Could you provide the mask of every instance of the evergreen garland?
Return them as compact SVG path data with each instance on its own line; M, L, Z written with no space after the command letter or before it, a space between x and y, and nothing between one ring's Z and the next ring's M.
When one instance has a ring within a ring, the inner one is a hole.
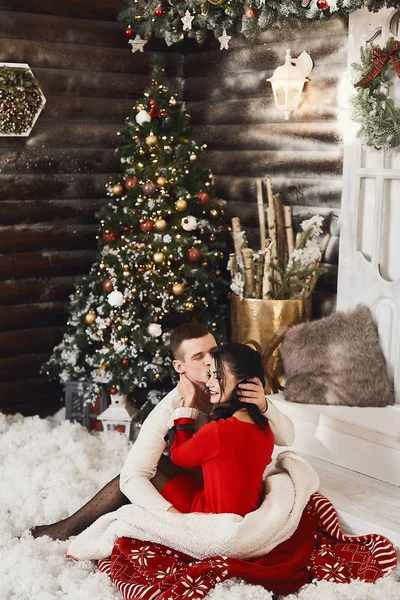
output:
M181 41L185 34L201 43L205 41L208 31L212 31L217 39L225 31L232 37L247 36L265 31L273 24L294 27L312 21L325 21L336 16L344 16L363 6L365 0L309 0L220 0L127 0L128 8L119 15L119 20L128 24L127 35L138 36L147 40L153 35L159 38L164 38L168 46ZM189 29L185 29L182 20L188 11L193 18Z
M352 119L360 125L358 136L363 138L366 144L375 148L387 150L400 147L400 108L396 107L392 99L388 98L386 85L395 74L392 62L389 60L379 75L369 83L368 87L360 87L350 99L350 114ZM352 68L352 82L358 81L371 67L372 54L373 48L380 48L371 44L360 49L361 63L353 63ZM383 50L387 52L393 42L391 37Z
M38 81L27 68L0 66L0 133L8 135L20 135L26 133L31 127L38 111L43 104L43 99Z

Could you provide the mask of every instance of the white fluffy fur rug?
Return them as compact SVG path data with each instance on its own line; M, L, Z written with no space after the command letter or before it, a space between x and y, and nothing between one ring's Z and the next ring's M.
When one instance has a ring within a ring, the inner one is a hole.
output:
M8 417L0 414L0 600L119 600L120 596L106 576L98 572L91 562L75 563L64 558L67 542L56 542L45 537L34 540L27 531L31 526L55 521L73 512L96 493L98 489L118 473L128 449L126 441L121 435L89 434L82 427L66 422L59 424L38 418ZM400 570L373 585L357 582L341 585L322 582L305 586L298 594L286 596L288 600L400 600ZM239 581L229 581L219 586L208 595L208 600L271 600L271 593L258 586L252 586Z

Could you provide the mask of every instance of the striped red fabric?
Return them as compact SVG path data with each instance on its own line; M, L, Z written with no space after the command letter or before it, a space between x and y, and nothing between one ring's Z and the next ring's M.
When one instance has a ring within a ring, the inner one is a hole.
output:
M241 578L250 583L261 585L278 594L286 594L294 592L312 579L341 583L348 583L353 580L373 582L393 571L397 565L396 550L389 540L378 534L369 534L358 536L345 534L341 529L336 510L330 501L320 493L312 495L301 519L297 530L291 538L266 555L249 561L219 557L196 560L182 553L158 544L125 538L117 540L110 558L98 562L99 569L110 577L125 600L176 600L183 599L198 600L205 597L216 584L230 578Z

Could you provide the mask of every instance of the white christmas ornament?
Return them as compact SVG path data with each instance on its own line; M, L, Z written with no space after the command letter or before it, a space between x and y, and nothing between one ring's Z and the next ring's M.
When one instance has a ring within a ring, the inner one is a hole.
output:
M113 307L120 307L125 301L125 299L122 293L118 291L114 290L107 296L107 300L109 304Z
M189 10L186 10L184 17L181 18L181 20L183 24L183 29L184 31L188 31L192 29L192 22L194 18L195 17L190 14Z
M150 336L155 338L160 336L162 333L162 326L156 323L153 323L149 325L147 330Z
M186 216L188 217L184 217L181 221L181 224L182 228L186 231L192 231L196 229L197 227L197 219L193 216Z
M134 38L136 39L132 39L127 43L131 44L132 48L132 53L137 52L135 51L143 52L144 50L144 46L147 42L147 40L142 39L139 37Z
M231 36L227 35L227 33L225 29L223 29L223 33L222 36L219 37L218 40L220 43L220 50L224 50L222 49L228 50L229 48L229 42L231 38Z
M137 114L135 118L136 122L140 125L142 125L147 122L149 122L151 121L151 117L149 113L148 112L144 110L140 110Z

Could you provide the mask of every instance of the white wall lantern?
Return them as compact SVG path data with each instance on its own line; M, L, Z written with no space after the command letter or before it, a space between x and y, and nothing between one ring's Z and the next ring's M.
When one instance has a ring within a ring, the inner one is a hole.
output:
M275 103L277 108L285 112L285 120L289 120L290 112L298 108L302 91L305 83L310 80L306 79L313 67L313 63L309 54L304 51L296 59L291 57L289 48L286 52L284 65L276 68L272 77L266 80L271 82Z
M97 417L102 423L104 431L117 431L126 435L129 440L131 438L132 428L132 423L139 411L139 410L130 404L126 395L120 394L111 394L111 403L109 407Z

